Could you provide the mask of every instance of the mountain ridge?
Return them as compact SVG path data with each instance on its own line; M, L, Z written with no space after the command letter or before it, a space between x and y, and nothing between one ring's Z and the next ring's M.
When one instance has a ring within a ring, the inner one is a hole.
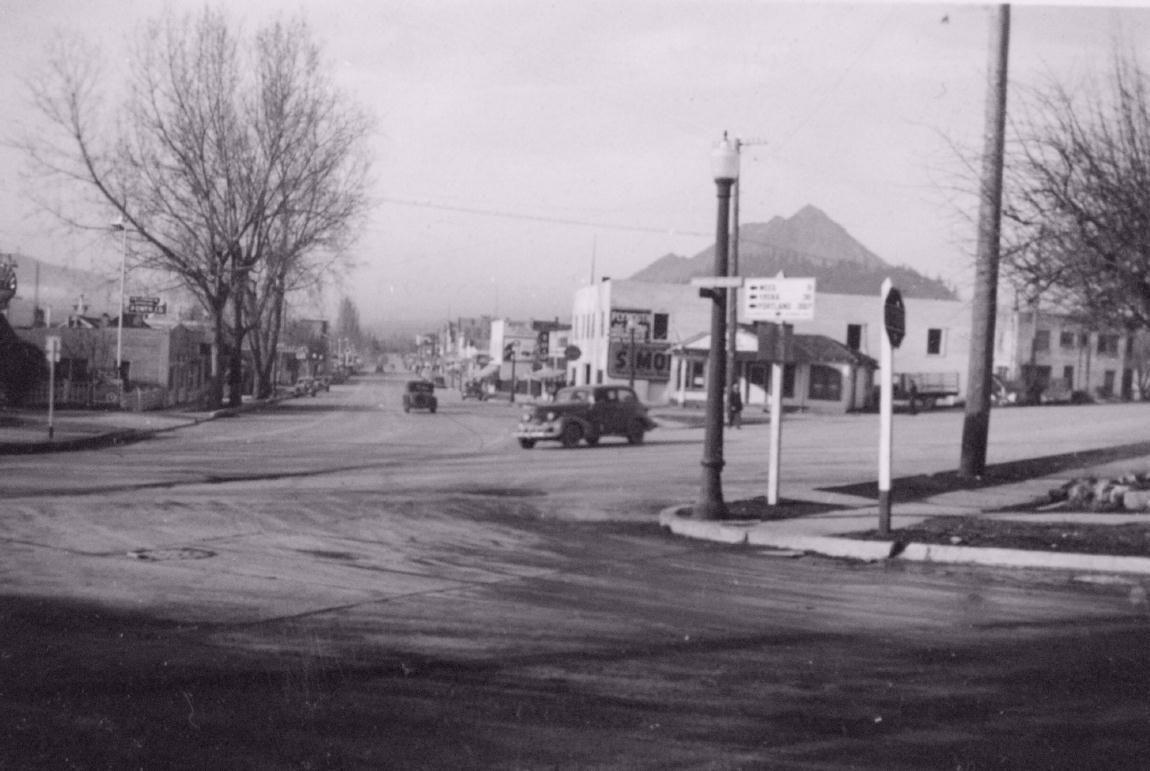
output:
M815 278L819 291L840 294L878 294L884 279L889 278L904 294L924 299L957 300L956 292L940 280L929 278L908 267L892 266L852 237L848 231L815 206L807 204L788 219L777 215L764 223L743 223L738 230L739 271L742 275L766 277L780 274ZM664 283L688 283L692 277L712 275L715 249L713 244L692 257L669 254L662 256L631 276L631 280Z

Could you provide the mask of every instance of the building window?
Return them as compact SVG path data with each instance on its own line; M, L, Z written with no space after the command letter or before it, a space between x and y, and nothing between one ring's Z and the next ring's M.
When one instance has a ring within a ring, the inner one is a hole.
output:
M1073 331L1060 331L1059 342L1060 349L1073 349L1075 346L1075 335Z
M665 313L653 313L653 324L652 339L660 341L667 340L668 336L669 320L669 314Z
M1033 341L1033 352L1049 352L1051 336L1050 330L1036 330Z
M783 365L783 379L782 396L785 398L794 398L794 389L796 369L796 365L792 363ZM772 390L772 384L774 367L772 365L767 371L766 383L768 392Z
M1106 370L1104 373L1104 381L1101 391L1103 396L1109 397L1113 395L1115 390L1116 376L1116 370Z
M1098 335L1098 354L1105 356L1118 356L1118 335L1110 334Z
M846 346L852 350L858 351L861 350L862 332L862 324L847 324Z
M931 328L927 332L927 355L943 355L943 329Z
M689 360L688 387L695 390L704 388L705 384L705 374L706 360Z
M811 365L810 372L809 398L814 400L841 401L842 395L842 374L838 369L824 365Z

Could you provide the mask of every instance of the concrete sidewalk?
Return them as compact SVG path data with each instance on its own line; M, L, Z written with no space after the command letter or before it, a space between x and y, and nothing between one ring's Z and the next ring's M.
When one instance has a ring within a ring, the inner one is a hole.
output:
M899 560L1025 568L1043 568L1095 573L1122 573L1150 575L1150 557L1137 557L915 543L897 539L897 529L911 526L930 518L950 516L1010 519L1033 523L1074 523L1096 525L1150 524L1150 511L1107 513L1059 510L1046 513L1007 510L1040 501L1048 491L1061 485L1067 477L1106 476L1112 463L1070 471L1060 470L1056 476L1036 477L1010 483L947 491L915 501L891 505L891 529L895 536L887 540L867 540L849 536L878 530L879 510L875 499L809 489L778 506L784 513L787 505L822 504L831 509L822 513L767 520L735 520L707 521L690 518L691 505L674 506L659 513L659 524L679 536L798 553L813 553L833 557L868 561ZM1150 457L1127 460L1124 465L1150 469Z
M211 411L188 411L178 410L137 412L117 410L98 411L88 410L60 410L55 412L50 433L46 411L16 410L0 411L0 455L21 455L94 449L137 441L159 433L263 407L275 403L278 399L245 402L241 407L232 407Z

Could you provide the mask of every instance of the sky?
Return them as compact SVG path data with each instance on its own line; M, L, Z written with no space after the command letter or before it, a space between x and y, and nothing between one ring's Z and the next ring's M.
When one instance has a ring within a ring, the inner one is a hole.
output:
M808 204L820 208L881 259L947 280L966 296L973 278L974 201L968 167L982 147L992 13L987 6L965 3L773 2L749 0L378 0L250 0L231 12L249 31L279 13L306 17L342 91L375 118L372 211L349 257L354 267L328 290L328 309L350 296L364 324L384 332L430 328L449 318L490 314L518 319L569 317L574 290L604 276L626 278L668 252L691 257L715 242L716 208L709 153L725 132L741 141L740 220L745 223L790 216ZM1009 73L1012 91L1051 80L1077 85L1106 74L1115 46L1137 44L1150 32L1150 7L1016 4L1012 8ZM6 51L0 90L8 131L34 120L21 80L44 60L44 43L58 30L78 32L99 43L116 71L140 25L164 6L148 0L0 0L0 50ZM120 241L107 234L72 234L31 207L24 160L12 146L0 142L0 249L80 269L117 270ZM196 10L203 2L168 0L172 10Z

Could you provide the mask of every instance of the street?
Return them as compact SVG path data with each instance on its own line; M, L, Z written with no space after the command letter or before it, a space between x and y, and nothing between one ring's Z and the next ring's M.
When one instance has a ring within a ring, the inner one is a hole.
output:
M520 449L511 435L520 409L502 401L474 402L440 388L440 411L402 413L398 376L368 376L310 397L97 451L0 458L0 624L0 768L444 768L448 767L841 768L1143 767L1150 744L1150 634L1144 585L1066 574L795 558L674 538L654 525L659 509L692 501L698 493L702 430L666 424L636 447L614 437L596 447ZM1143 441L1140 404L996 410L992 418L991 463ZM798 416L785 421L781 492L873 481L878 431L875 415ZM960 412L896 416L895 476L950 470L957 464ZM768 427L760 423L727 434L726 498L763 494Z

